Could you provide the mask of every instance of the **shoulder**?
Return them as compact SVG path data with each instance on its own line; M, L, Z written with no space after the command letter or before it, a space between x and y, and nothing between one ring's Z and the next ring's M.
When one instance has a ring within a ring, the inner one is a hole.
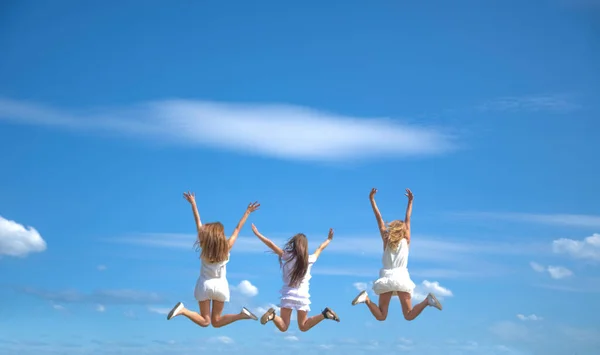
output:
M312 263L316 262L317 258L317 255L315 254L310 254L308 258L308 262L311 263Z

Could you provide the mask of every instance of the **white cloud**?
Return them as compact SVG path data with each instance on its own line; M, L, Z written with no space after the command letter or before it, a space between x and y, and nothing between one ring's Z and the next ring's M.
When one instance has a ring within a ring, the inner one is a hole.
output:
M565 238L563 238L553 241L552 247L555 254L566 254L574 258L581 259L586 259L600 261L600 234L595 233L591 236L587 237L582 241Z
M17 257L23 257L31 253L40 252L46 250L47 245L38 232L32 227L26 227L14 221L5 219L0 215L0 256L5 255Z
M524 321L539 321L543 320L543 318L534 314L529 315L517 314L516 317L521 320Z
M115 110L68 112L62 112L36 104L8 99L0 99L0 119L7 119L18 123L54 126L75 129L99 130L185 145L210 147L269 156L284 159L322 161L336 161L361 158L389 156L418 156L438 154L454 149L453 137L433 128L398 123L388 119L364 119L339 115L292 105L240 104L185 100L166 100L147 103Z
M52 304L53 309L57 310L58 311L65 311L66 309L63 305L57 304Z
M426 297L428 293L433 293L437 298L441 300L447 297L452 297L453 295L452 291L446 288L441 286L437 281L432 282L425 280L419 285L417 285L413 293L413 299L420 301Z
M591 228L600 227L600 216L596 215L557 214L544 214L522 213L507 213L485 212L460 212L456 213L452 213L453 216L466 218L489 219L520 222L570 227Z
M256 286L252 285L250 281L246 280L242 280L237 287L234 287L234 289L241 293L241 294L245 296L252 297L256 296L258 293L258 289Z
M208 339L212 342L219 342L225 344L230 344L234 343L234 340L231 338L227 336L218 336Z
M573 275L572 271L564 267L560 266L548 266L547 270L551 277L555 279L560 279L572 276Z
M287 335L289 336L285 336L284 339L288 341L299 341L299 338L297 336L291 335Z
M363 291L367 290L368 284L364 282L356 282L352 285L359 291Z
M103 271L107 270L107 267L104 265L98 265L97 268L98 271Z
M162 315L166 315L169 313L171 309L169 308L150 307L149 307L148 310L149 312L158 314Z
M560 279L572 276L573 272L565 267L559 266L548 266L546 267L538 263L534 262L530 262L530 265L534 271L541 273L547 272L553 279Z
M571 99L564 95L536 95L532 96L521 96L503 97L488 101L479 106L478 109L484 111L518 112L524 111L533 112L543 112L560 113L569 112L581 108L579 104L573 102Z
M104 305L98 304L96 307L96 311L101 312L105 312L106 309Z

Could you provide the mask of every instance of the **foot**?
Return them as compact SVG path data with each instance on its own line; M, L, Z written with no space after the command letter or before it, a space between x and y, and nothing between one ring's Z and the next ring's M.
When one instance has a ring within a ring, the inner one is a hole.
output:
M255 315L246 308L244 306L241 311L241 314L244 314L249 319L256 320L258 319L256 315Z
M442 305L432 293L429 293L427 297L428 305L436 308L440 310L442 310Z
M265 314L263 314L260 320L261 324L263 324L263 325L270 321L272 321L275 317L275 310L274 308L270 308Z
M352 300L352 305L356 305L362 303L366 303L369 299L367 291L361 291L358 296L357 295L353 301Z
M185 308L182 302L178 302L172 309L169 313L167 317L167 320L169 320L181 314L182 314L182 312Z
M332 310L330 308L326 307L322 312L322 316L323 315L325 319L335 320L336 322L340 322L340 320L336 313Z

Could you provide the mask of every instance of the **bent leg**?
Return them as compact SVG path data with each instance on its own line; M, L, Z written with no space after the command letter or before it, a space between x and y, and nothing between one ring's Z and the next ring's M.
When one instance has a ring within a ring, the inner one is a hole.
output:
M389 308L389 304L392 296L392 292L387 292L379 295L379 305L374 304L368 297L365 302L371 312L375 318L379 321L384 321L387 317Z
M274 315L273 321L276 326L281 332L285 332L288 330L290 323L292 311L292 309L286 308L281 308L280 311L280 316Z
M428 306L428 302L427 297L421 302L417 304L413 309L412 304L411 297L410 293L404 292L398 292L398 296L400 300L402 307L403 314L405 319L409 321L413 320Z
M242 312L235 314L230 314L222 315L224 307L224 302L215 300L213 300L212 306L212 310L211 319L213 327L218 328L225 326L233 322L244 319L251 319L247 315Z
M298 310L297 312L297 316L298 324L300 331L305 332L307 331L325 319L324 315L322 314L316 315L309 318L308 315L308 311Z
M202 327L208 327L210 324L210 300L203 301L199 301L200 314L189 310L184 307L180 314L183 315L198 325Z

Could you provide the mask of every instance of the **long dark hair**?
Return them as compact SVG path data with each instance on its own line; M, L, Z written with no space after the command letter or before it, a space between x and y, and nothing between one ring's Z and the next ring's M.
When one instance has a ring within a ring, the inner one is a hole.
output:
M298 287L300 283L306 274L308 269L308 244L306 236L300 232L288 240L283 249L284 253L290 254L291 256L285 260L285 265L295 259L295 263L292 270L291 269L289 287ZM280 267L284 265L281 257L279 257Z

